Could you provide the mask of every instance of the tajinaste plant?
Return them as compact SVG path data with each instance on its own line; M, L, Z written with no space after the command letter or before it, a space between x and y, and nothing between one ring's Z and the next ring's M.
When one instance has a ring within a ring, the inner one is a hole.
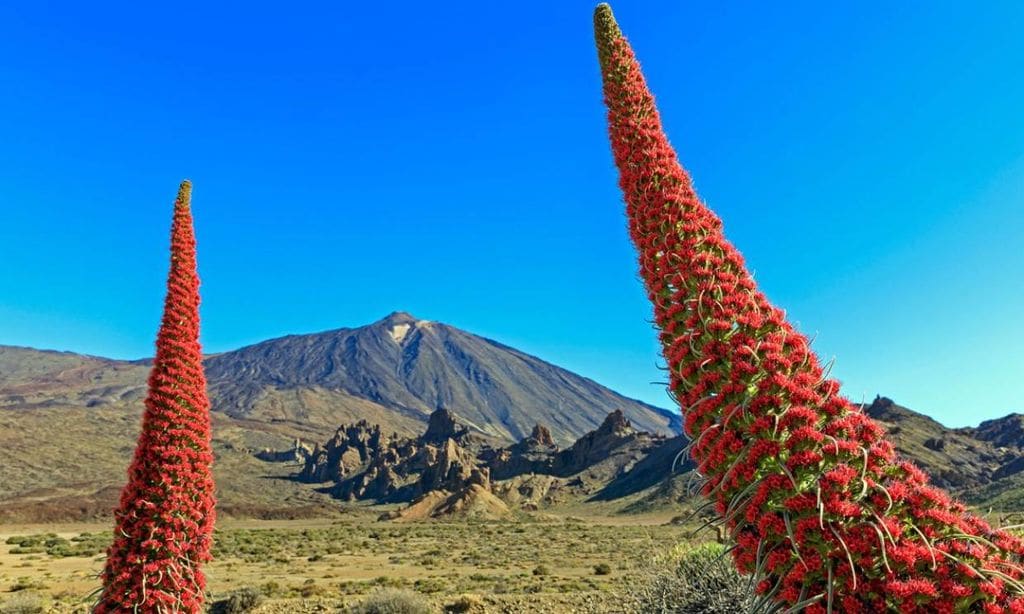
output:
M654 309L673 394L683 410L691 454L705 480L703 489L734 541L733 557L740 571L753 574L764 602L812 612L1024 612L1021 560L1024 542L1006 532L994 529L932 485L917 467L898 458L880 426L839 394L839 384L828 377L806 340L758 290L740 255L724 237L720 219L699 200L664 133L656 106L632 51L605 3L595 11L595 31L613 152L626 202L631 237L639 252L640 271Z
M199 281L196 271L195 243L190 205L191 183L182 182L174 207L171 240L171 262L163 317L156 342L156 354L149 378L142 428L116 515L115 534L102 575L103 587L94 612L200 612L204 601L205 579L200 566L209 560L214 519L214 484L211 471L212 460L209 406L199 341Z

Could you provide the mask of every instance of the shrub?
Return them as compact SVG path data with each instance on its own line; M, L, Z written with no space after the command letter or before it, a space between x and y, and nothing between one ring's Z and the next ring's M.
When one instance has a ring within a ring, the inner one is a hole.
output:
M485 612L486 608L482 599L475 595L462 595L455 602L445 606L445 612L452 614L473 614Z
M19 577L12 583L8 589L8 591L13 593L16 592L34 589L43 589L47 588L46 584L40 580L27 577Z
M612 571L610 565L606 563L601 563L594 565L594 575L609 575Z
M315 583L313 580L307 580L302 587L298 591L300 596L305 599L325 595L328 593L328 589Z
M443 578L429 577L416 580L413 586L417 592L429 594L443 592L448 588L447 582Z
M38 595L22 593L13 596L0 603L0 614L42 614L44 611L44 606L42 600Z
M550 574L550 571L548 567L542 564L537 566L531 571L534 576L545 576Z
M352 614L429 614L433 611L423 596L411 591L402 589L381 589L371 594L352 609Z
M263 601L263 596L260 590L252 587L245 587L229 593L226 597L211 604L210 614L241 614L249 612L258 606Z
M656 557L641 569L642 580L629 584L623 599L628 611L645 614L717 614L721 612L749 612L756 600L749 578L736 571L723 546L712 543L695 547L683 546Z

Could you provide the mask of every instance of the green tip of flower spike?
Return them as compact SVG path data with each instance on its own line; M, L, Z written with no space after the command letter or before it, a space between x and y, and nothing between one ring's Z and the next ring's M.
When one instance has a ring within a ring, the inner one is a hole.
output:
M192 185L190 180L185 179L180 184L176 200L176 206L187 208L190 206L190 200Z
M599 40L605 40L610 41L622 36L621 31L614 17L611 7L608 3L601 3L595 8L594 15L595 38Z
M622 33L616 21L610 5L606 3L601 3L595 8L594 15L594 22L595 40L597 45L600 63L604 66L610 54L612 42L622 37Z

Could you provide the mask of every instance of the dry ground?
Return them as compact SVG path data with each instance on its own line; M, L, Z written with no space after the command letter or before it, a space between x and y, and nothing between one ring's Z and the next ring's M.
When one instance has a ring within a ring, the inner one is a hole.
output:
M487 612L616 612L616 593L634 578L634 565L690 537L685 528L665 524L666 515L619 517L528 516L516 522L430 522L397 524L376 521L377 511L366 510L345 518L265 521L223 521L216 536L215 561L207 568L212 599L242 587L255 587L267 597L259 612L335 612L381 587L402 587L425 595L439 612L463 595L478 595ZM102 566L109 528L107 524L59 525L0 525L0 605L12 599L42 599L51 612L86 612ZM594 566L607 565L607 573L598 573Z

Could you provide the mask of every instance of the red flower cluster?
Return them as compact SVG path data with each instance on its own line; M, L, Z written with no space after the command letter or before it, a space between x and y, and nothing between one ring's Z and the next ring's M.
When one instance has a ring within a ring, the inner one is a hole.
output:
M626 203L632 240L639 251L640 270L654 308L675 397L683 409L692 456L705 479L704 494L711 498L736 544L734 557L739 570L757 575L758 590L784 604L812 613L831 611L858 612L1024 612L1024 541L991 527L929 484L920 469L897 458L881 427L840 395L838 382L828 379L807 341L757 289L738 252L723 236L721 220L699 200L664 134L657 109L633 53L606 4L595 12L595 30L613 151Z
M150 376L141 433L116 515L115 535L102 576L103 588L94 612L170 612L199 613L204 601L205 579L200 566L209 560L214 518L214 485L211 470L212 459L209 407L199 342L199 282L196 272L195 244L190 207L191 184L186 180L181 185L174 208L171 241L171 263L164 312L156 344L156 355Z

